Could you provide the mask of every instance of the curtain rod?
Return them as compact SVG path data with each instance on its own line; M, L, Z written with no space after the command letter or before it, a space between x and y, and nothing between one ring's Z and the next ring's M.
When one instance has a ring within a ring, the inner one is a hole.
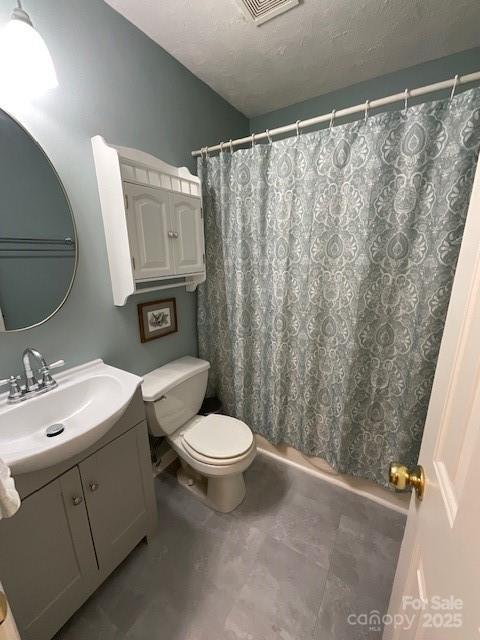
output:
M364 112L367 118L369 110L385 106L397 102L403 101L407 103L408 99L447 89L452 89L451 97L453 97L456 87L480 80L480 71L454 78L414 89L395 94L382 98L366 102L362 104L332 112L319 116L258 133L254 133L246 137L219 143L215 145L192 151L192 157L200 156L204 153L227 150L233 151L233 147L248 143L254 144L259 141L267 139L271 141L271 136L289 133L294 131L298 133L300 129L309 127L326 122L333 122L334 119L359 113Z

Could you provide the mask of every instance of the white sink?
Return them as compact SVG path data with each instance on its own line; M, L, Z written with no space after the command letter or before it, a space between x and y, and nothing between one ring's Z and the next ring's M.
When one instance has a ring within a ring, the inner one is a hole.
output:
M0 456L15 474L35 471L60 463L88 448L106 433L122 415L142 381L141 377L107 365L101 360L95 360L86 364L67 370L55 376L59 387L42 395L25 400L17 404L7 404L7 394L0 395ZM46 430L49 426L60 423L64 426L64 431L53 437L47 437Z

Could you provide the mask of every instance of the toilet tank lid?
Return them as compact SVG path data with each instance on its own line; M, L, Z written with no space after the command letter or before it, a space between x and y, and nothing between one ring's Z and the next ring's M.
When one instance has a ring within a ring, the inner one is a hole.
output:
M209 369L210 363L207 361L189 356L186 356L169 363L148 373L143 376L142 391L144 401L150 402L154 401L174 387L197 374Z

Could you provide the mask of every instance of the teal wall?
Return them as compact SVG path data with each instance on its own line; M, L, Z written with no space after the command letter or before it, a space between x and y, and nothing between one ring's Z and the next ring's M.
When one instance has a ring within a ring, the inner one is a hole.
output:
M180 288L136 297L122 309L113 306L102 222L90 141L92 135L101 134L111 143L134 147L153 154L174 165L186 165L193 171L196 165L190 155L191 150L213 141L246 135L249 121L147 37L100 0L33 0L25 5L35 25L47 42L56 66L60 87L29 105L8 105L8 110L26 127L45 149L60 175L70 198L78 230L80 252L78 273L70 298L58 314L42 326L18 333L0 334L0 377L19 372L21 352L27 346L36 346L50 361L63 357L69 367L99 356L109 363L143 374L173 358L196 353L195 295ZM139 340L136 303L173 295L177 298L179 333L142 345ZM6 21L15 3L10 0L0 0L0 25Z
M334 109L338 110L352 106L371 100L404 91L407 88L413 88L453 78L457 74L463 74L480 71L480 47L421 64L396 72L366 81L326 94L250 119L250 132L260 132L269 129L330 112ZM356 119L359 115L339 120L344 123ZM450 92L437 93L439 97L445 97ZM383 109L399 109L398 104ZM317 69L321 75L321 63ZM412 99L409 104L415 104Z

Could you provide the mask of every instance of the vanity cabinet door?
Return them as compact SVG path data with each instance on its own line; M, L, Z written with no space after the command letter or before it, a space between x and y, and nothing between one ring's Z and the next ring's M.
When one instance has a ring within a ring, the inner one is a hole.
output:
M23 500L19 511L11 518L3 520L0 525L0 573L22 640L48 640L61 627L89 595L97 578L98 571L78 468L74 468Z
M172 214L174 231L176 235L174 239L175 262L177 274L190 274L204 271L204 242L202 212L200 199L177 194L172 194L173 201Z
M170 194L164 190L151 187L145 187L125 182L124 187L128 234L132 256L132 267L135 280L149 280L175 274L172 243L173 233L171 228L170 209Z
M153 490L146 424L141 423L88 458L79 465L85 494L93 539L101 572L110 571L123 560L145 535L145 531L150 529L150 520L152 512L150 501L153 497ZM149 484L144 477L147 468L150 475ZM149 486L151 494L147 494Z

